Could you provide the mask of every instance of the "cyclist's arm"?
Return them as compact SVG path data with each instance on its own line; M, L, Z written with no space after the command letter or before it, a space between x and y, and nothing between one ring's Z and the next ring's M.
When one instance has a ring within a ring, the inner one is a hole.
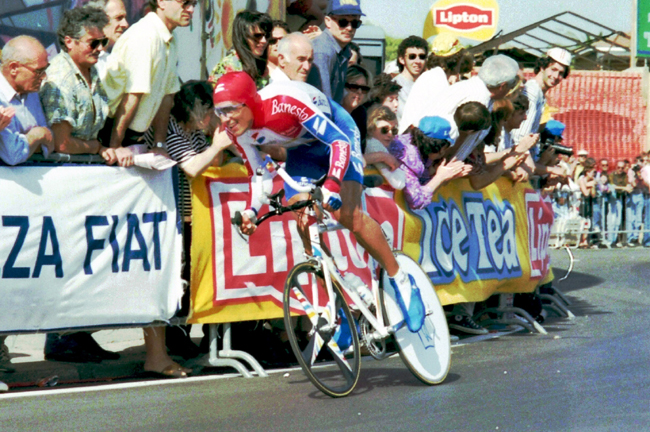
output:
M356 132L356 125L347 112L342 113L343 108L330 100L330 104L332 111L332 118L336 119L336 123L319 110L315 109L315 114L301 124L313 136L317 139L330 147L330 164L326 179L323 187L331 192L339 193L345 173L350 162L350 158L352 147L351 143L358 132Z

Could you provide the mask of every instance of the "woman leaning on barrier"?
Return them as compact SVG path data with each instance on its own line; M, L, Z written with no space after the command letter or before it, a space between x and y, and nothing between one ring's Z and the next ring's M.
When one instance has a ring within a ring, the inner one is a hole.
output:
M174 104L170 113L165 146L170 158L177 162L182 171L179 177L180 185L180 207L184 222L184 255L185 259L182 276L184 280L189 281L190 273L189 259L191 234L191 193L188 179L196 177L212 165L220 165L221 159L222 141L214 138L210 144L207 137L218 131L212 96L212 86L206 81L190 81L185 83L174 97ZM188 336L189 326L184 329L177 327L168 327L166 335L166 345L172 355L179 355L186 359L197 357L201 352ZM189 309L189 291L185 291L178 316L187 316ZM155 145L154 137L151 129L144 134L145 143L152 149Z

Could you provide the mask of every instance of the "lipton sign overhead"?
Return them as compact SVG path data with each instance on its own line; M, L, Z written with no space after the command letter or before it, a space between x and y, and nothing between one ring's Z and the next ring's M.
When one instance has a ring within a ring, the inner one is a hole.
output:
M498 21L498 3L494 0L438 0L431 8L426 18L423 32L423 36L426 40L440 33L450 33L456 36L481 41L489 40L496 33Z

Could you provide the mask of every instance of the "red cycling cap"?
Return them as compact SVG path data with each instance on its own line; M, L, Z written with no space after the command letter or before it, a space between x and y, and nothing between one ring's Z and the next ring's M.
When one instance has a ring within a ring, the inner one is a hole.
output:
M257 93L257 89L254 81L246 72L230 72L220 77L217 81L213 96L214 105L224 102L232 102L243 103L253 110L257 104L261 102L261 99Z

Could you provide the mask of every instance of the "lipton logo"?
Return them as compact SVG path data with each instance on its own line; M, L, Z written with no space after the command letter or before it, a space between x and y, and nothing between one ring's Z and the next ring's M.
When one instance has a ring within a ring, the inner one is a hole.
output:
M489 27L494 25L494 9L483 9L475 6L463 4L464 5L455 5L447 8L435 9L434 22L436 26L445 26L455 30L464 31L472 31L484 27Z

